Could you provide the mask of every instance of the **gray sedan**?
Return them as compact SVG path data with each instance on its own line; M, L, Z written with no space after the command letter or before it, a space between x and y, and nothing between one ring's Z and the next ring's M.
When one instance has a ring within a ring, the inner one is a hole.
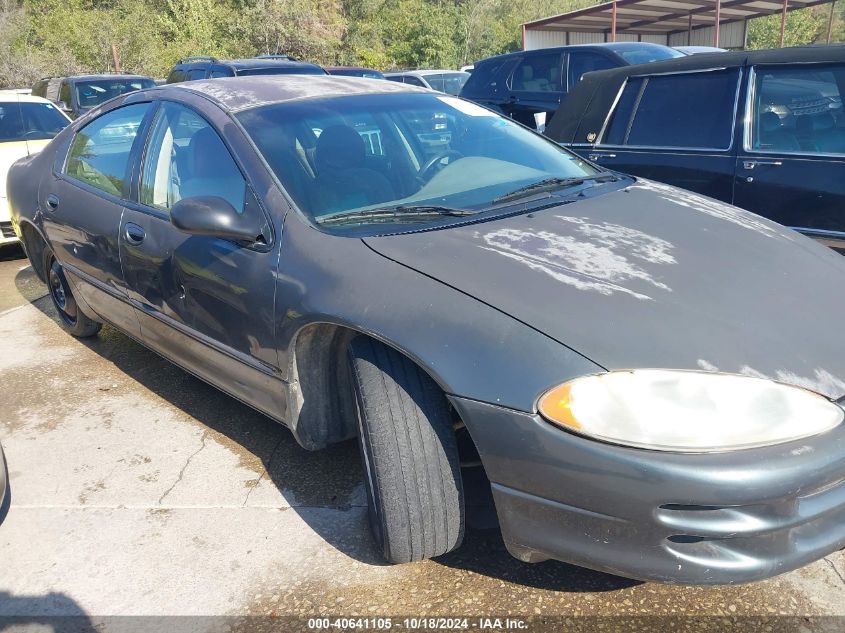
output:
M470 468L483 468L492 489L503 535L510 552L525 562L553 558L635 578L684 583L729 583L756 580L793 569L845 546L845 353L838 342L845 308L845 259L810 240L753 214L689 192L602 170L512 121L458 98L397 83L334 77L227 78L158 87L113 99L67 127L42 153L16 162L7 180L13 222L35 270L48 285L62 327L75 337L94 336L106 322L286 426L308 450L357 436L361 450L373 535L387 560L398 564L437 556L460 546L468 509L463 484Z

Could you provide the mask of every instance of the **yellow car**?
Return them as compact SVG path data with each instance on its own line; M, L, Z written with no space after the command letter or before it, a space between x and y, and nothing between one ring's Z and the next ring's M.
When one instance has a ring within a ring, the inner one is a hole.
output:
M0 91L0 245L19 240L11 224L10 212L6 196L6 177L10 166L20 158L41 151L54 136L70 123L70 119L51 102L43 98L31 96L22 91Z

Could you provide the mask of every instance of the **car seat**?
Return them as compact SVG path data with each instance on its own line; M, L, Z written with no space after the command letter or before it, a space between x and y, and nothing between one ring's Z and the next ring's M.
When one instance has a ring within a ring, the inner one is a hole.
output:
M191 166L190 173L180 179L180 194L182 198L198 196L216 196L225 199L239 212L243 210L245 195L245 181L219 136L210 127L204 127L196 132L191 138L188 148L188 156Z
M352 127L345 125L333 125L322 131L317 142L315 157L316 176L313 190L312 203L316 214L337 211L376 204L395 199L394 189L386 177L375 170L365 167L366 155L365 144L362 138Z
M796 131L801 142L801 146L804 151L825 153L845 153L845 130L836 127L836 123L833 116L829 111L812 115L803 115L796 118Z

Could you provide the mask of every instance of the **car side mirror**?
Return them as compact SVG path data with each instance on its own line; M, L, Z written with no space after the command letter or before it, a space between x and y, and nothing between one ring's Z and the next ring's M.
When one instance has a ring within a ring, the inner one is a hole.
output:
M71 108L63 101L58 101L57 103L57 107L62 111L67 113L71 111Z
M216 237L250 244L254 244L262 239L262 227L254 214L245 212L240 213L225 199L215 196L196 196L182 199L175 203L170 211L171 223L179 230L190 234Z

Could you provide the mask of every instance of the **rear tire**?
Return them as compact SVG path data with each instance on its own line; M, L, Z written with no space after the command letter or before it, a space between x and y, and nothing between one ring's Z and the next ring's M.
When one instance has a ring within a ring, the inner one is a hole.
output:
M365 337L358 337L350 343L349 357L358 415L359 441L365 474L371 532L385 558L392 563L404 563L438 556L457 548L463 539L465 517L459 457L453 427L451 410L444 394L432 379L404 356L389 347Z
M61 328L75 337L82 338L94 336L100 331L102 324L87 317L78 306L69 283L62 267L49 247L44 248L44 269L49 293L54 306L58 314L58 320Z

